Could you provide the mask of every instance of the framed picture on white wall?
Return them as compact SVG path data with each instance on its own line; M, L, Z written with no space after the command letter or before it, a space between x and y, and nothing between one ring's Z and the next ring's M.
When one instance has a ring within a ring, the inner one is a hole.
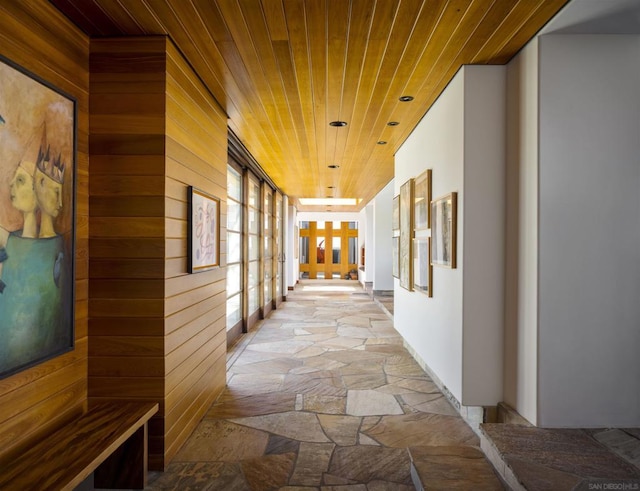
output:
M456 268L457 230L457 192L452 192L431 202L432 231L431 250L431 264L451 268Z

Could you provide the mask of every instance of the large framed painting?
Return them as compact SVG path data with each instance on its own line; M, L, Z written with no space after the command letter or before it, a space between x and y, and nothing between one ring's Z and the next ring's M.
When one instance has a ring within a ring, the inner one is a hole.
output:
M431 202L431 209L432 225L431 258L432 264L450 268L456 268L457 230L457 192L452 192Z
M400 286L412 292L413 286L412 268L413 260L412 250L413 228L413 213L414 209L413 202L413 187L414 181L412 177L402 185L400 191L400 200L399 204L400 220L399 268L400 280Z
M430 228L430 205L432 196L431 195L431 169L428 169L415 178L414 189L414 226L416 231L425 230Z
M0 55L0 379L74 349L75 235L76 99Z
M188 187L189 220L188 228L189 272L194 273L210 270L219 266L220 232L220 200L217 198L191 186Z

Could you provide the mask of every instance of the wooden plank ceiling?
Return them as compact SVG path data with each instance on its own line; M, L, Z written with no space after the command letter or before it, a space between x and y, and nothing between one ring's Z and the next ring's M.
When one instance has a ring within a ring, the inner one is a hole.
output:
M332 207L333 212L361 210L393 177L393 155L463 64L503 64L509 61L568 0L50 0L91 37L168 34L227 113L229 126L283 193L295 199L301 197L333 197L362 199L356 207ZM343 127L329 126L332 121L346 121ZM327 208L299 206L300 210L323 210ZM412 102L400 102L400 96L413 96Z

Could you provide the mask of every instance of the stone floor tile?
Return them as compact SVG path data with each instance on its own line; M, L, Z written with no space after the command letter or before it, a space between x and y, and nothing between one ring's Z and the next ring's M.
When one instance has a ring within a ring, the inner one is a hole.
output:
M235 365L231 367L228 373L236 374L241 373L256 373L261 374L265 373L280 374L285 374L297 367L302 366L303 362L304 361L292 358L276 358L271 360L263 361L240 365Z
M321 486L321 491L367 491L367 486L363 484L350 484L348 485L339 485Z
M333 475L361 483L367 483L374 480L384 480L407 485L411 483L409 455L405 449L358 445L350 447L337 447L333 453L328 472Z
M412 485L403 484L379 480L375 480L377 481L372 481L367 484L367 491L414 491L415 487Z
M626 460L633 464L640 469L640 440L620 429L610 429L594 433L595 438Z
M284 437L277 435L270 435L269 437L267 446L265 451L265 455L274 454L292 453L297 454L299 449L300 441Z
M276 413L290 411L295 409L296 395L288 393L276 392L231 399L224 402L218 402L212 406L206 414L204 418L225 418L227 419Z
M300 448L294 470L289 482L290 485L298 485L317 486L321 485L323 475L328 469L329 465L335 446L333 443L314 443L302 442Z
M266 432L246 427L224 420L203 420L196 428L194 432L174 458L174 462L212 462L216 461L227 462L236 462L250 458L262 456L266 448L269 436Z
M282 386L283 391L305 394L325 395L336 396L345 396L347 392L339 373L335 371L326 370L322 371L317 371L305 374L289 374L285 376Z
M583 480L583 479L571 473L562 471L548 466L538 464L533 462L516 459L512 459L509 466L520 485L531 491L573 491Z
M268 431L268 432L305 442L328 442L330 441L324 433L316 415L311 413L295 411L246 418L232 419L231 421L239 425L243 425L254 429Z
M363 344L368 338L375 337L372 332L368 327L359 327L347 325L343 325L337 328L337 333L339 336L346 337L356 338L360 339Z
M245 460L241 462L241 467L251 491L268 491L279 488L288 484L288 480L293 468L296 457L296 453L286 453L282 454L268 455L258 458Z
M346 408L346 396L341 397L333 396L328 396L309 394L305 394L303 397L303 410L311 412L327 414L345 414Z
M331 348L347 349L354 348L364 345L365 339L361 338L350 337L340 336L335 336L333 337L319 342L315 345Z
M354 482L348 479L339 476L335 476L329 473L325 473L322 478L322 482L324 486L340 486L354 484Z
M382 386L386 385L386 377L383 373L366 374L344 375L342 378L347 389L376 389Z
M288 340L281 341L257 343L252 343L245 349L252 351L267 352L285 354L294 354L307 348L313 346L314 342L303 340L298 340L286 339Z
M311 357L315 357L324 354L328 349L321 346L314 345L295 353L295 357L299 359L305 359Z
M280 390L285 377L281 374L233 374L229 379L227 386L235 389L253 394L263 394Z
M586 431L579 429L550 429L498 423L496 424L482 424L482 431L491 439L509 467L514 460L530 462L582 477L612 479L640 479L640 469L625 461L598 442Z
M353 315L349 316L345 316L338 318L338 326L345 326L339 328L339 333L342 328L343 335L347 335L352 336L351 332L358 332L357 328L367 328L371 327L371 320L367 317L359 315ZM350 330L351 327L355 328L353 331Z
M364 434L365 433L359 433L358 438L358 443L361 445L369 445L380 446L380 443Z
M400 397L402 401L406 404L414 411L437 414L455 416L459 415L458 411L454 408L446 397L440 393L419 393L413 392L402 394Z
M150 482L145 491L216 491L224 489L226 491L248 491L249 488L238 463L213 462L202 462L186 463L176 462L169 465L165 472L159 475L157 479Z
M342 446L351 446L357 444L358 437L358 433L361 423L361 418L352 416L340 415L334 415L318 414L318 418L325 433L335 444Z
M479 446L479 439L470 427L458 416L456 417L425 413L417 413L399 416L383 416L378 424L364 432L369 436L389 447L403 448L422 445L439 446L468 445Z
M504 488L491 465L485 458L483 453L479 448L470 446L421 446L409 448L410 456L420 482L425 489L462 489L485 490L503 490Z
M347 396L347 407L346 412L351 415L358 416L382 415L391 414L403 414L402 409L393 395L378 392L374 390L349 390Z
M387 376L389 382L394 384L400 387L406 388L416 392L431 393L441 393L438 387L432 380L425 376L418 378L407 378L397 379L393 383L391 376Z

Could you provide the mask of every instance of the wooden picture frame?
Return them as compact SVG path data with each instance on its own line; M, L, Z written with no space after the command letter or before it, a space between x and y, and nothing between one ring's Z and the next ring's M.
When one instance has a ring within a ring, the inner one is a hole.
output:
M392 209L392 237L396 237L400 235L400 196L398 195L393 198Z
M415 178L414 187L414 219L415 223L414 227L416 231L429 229L431 226L431 206L430 206L432 198L431 193L431 169L428 169Z
M396 236L392 238L392 276L399 279L400 276L399 271L399 249L400 237Z
M423 293L429 297L433 297L433 268L431 262L431 250L429 237L415 238L413 247L414 255L413 263L414 290Z
M0 379L75 349L75 245L77 99L0 55L0 245Z
M400 220L399 267L399 274L400 286L412 292L413 286L412 268L413 262L412 246L413 232L413 213L414 209L413 202L413 193L414 181L412 177L402 185L400 191L400 200L399 204Z
M431 264L450 268L456 268L457 236L457 192L452 192L431 202L432 231L431 248Z
M189 273L203 272L214 268L219 267L220 245L220 200L217 198L189 185L188 190L188 204L189 208L188 215L188 261Z

